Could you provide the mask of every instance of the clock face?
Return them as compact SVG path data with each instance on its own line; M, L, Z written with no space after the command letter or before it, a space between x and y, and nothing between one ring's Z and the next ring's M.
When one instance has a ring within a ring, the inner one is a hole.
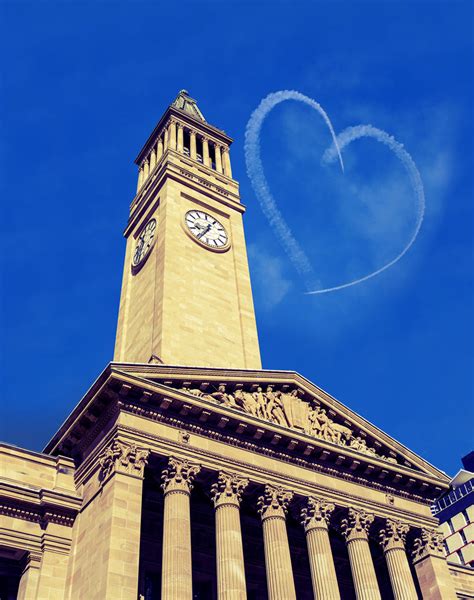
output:
M228 246L229 241L227 233L223 225L213 217L207 213L197 210L191 210L186 213L185 218L185 224L192 236L210 248L218 249L222 249Z
M156 219L151 219L147 224L143 230L138 238L136 246L133 255L132 263L132 267L137 267L142 264L148 253L155 238L156 226Z

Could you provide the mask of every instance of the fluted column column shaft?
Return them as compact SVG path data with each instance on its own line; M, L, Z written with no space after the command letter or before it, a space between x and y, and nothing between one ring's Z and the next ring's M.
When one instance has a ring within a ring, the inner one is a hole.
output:
M363 510L349 508L347 513L347 517L341 521L341 529L347 545L356 596L357 600L381 600L380 593L368 540L368 532L374 520L374 515L367 513Z
M248 479L241 477L237 474L221 471L218 476L217 482L212 485L211 492L215 506L216 538L217 582L218 600L246 600L246 582L240 518L240 501L242 493L248 484Z
M164 508L163 549L162 572L162 600L192 600L192 577L191 544L190 501L189 493L178 491L174 491L165 495Z
M267 485L263 496L259 498L258 505L262 520L268 595L268 600L296 600L296 596L289 545L286 527L286 512L289 503L293 497L293 493L278 487Z
M157 148L157 162L160 160L163 154L163 141L161 137L158 141Z
M152 171L156 163L156 151L154 146L150 154L150 172Z
M222 504L216 508L216 540L218 596L219 600L246 600L246 588L244 563L239 504Z
M306 533L306 538L308 549L314 597L318 600L339 600L340 596L330 542L327 528L321 527L315 527L310 529Z
M265 552L265 560L267 576L268 594L269 600L289 600L296 599L290 552L286 528L286 522L285 518L277 517L271 517L263 520L263 532Z
M367 539L357 538L348 542L347 546L353 579L357 600L381 600L381 597L376 576L369 544Z
M385 520L385 527L379 532L380 543L384 553L389 573L393 593L395 600L417 600L417 593L409 565L405 549L405 544L406 536L409 530L409 525L397 519L389 518Z
M190 134L190 155L191 159L196 160L197 156L196 135L195 131L191 131Z
M190 494L194 477L199 471L200 467L184 460L171 457L168 466L163 472L164 510L162 560L162 577L161 600L192 600L192 570L190 504Z
M222 166L221 151L221 147L217 144L214 145L215 153L215 160L216 170L218 173L222 173Z
M409 565L404 547L390 549L385 552L385 556L389 573L393 593L395 600L417 600L418 597Z

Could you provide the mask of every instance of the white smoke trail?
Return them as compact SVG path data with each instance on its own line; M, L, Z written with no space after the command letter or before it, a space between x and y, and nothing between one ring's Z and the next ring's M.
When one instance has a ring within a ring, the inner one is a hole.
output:
M414 243L422 226L425 210L425 198L423 185L420 174L412 158L402 145L384 131L369 125L360 125L349 127L337 136L337 141L323 153L322 163L330 163L339 156L342 149L355 140L364 137L369 137L374 139L390 148L405 167L417 200L417 216L415 228L408 242L396 257L378 269L367 275L344 284L322 289L306 292L310 294L321 294L335 291L350 287L368 280L378 275L398 262L408 251Z
M307 283L308 288L313 286L308 282L313 280L314 274L312 266L308 258L294 236L286 221L277 207L275 200L270 190L265 176L260 154L260 134L263 123L267 115L276 105L287 100L294 100L302 102L310 106L322 116L330 131L333 141L333 145L339 158L341 168L344 172L344 165L338 146L338 142L330 120L323 108L314 100L296 91L288 90L283 90L269 94L263 99L252 114L247 124L245 136L245 155L247 172L263 211L274 229L291 261Z

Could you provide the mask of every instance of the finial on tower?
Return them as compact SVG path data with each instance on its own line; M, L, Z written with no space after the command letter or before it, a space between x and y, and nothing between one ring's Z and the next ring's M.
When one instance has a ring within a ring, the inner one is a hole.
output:
M172 106L179 109L193 117L205 122L205 118L199 109L195 100L189 96L189 91L182 89L172 104Z

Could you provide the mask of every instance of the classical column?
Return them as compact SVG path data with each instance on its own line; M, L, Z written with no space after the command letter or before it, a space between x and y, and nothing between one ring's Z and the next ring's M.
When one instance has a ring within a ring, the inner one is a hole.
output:
M177 127L177 133L178 131L177 140L177 148L178 152L183 153L184 145L184 128L182 124L178 122Z
M137 188L137 192L139 191L143 183L143 165L139 167L138 177Z
M156 152L155 147L153 147L150 154L150 172L152 171L156 163Z
M393 593L395 600L417 600L418 597L409 565L405 549L405 538L410 527L398 520L386 519L385 528L380 531L380 542L386 559Z
M237 475L220 471L217 483L213 484L211 491L215 508L216 536L217 582L218 600L246 600L246 593L245 572L240 517L240 500L243 491L248 484L248 480Z
M222 173L222 167L221 150L221 146L215 142L214 146L215 152L215 160L216 170L218 173Z
M208 167L212 166L211 165L210 162L209 149L209 145L208 138L203 137L202 139L203 155L203 164Z
M413 558L413 562L421 591L424 600L455 600L457 596L454 590L453 583L446 560L443 544L443 537L442 533L434 529L422 529L419 537L414 541Z
M196 160L197 156L196 138L196 134L195 131L190 131L190 155L191 159Z
M176 122L171 120L168 129L168 147L173 150L176 150Z
M192 600L191 532L190 515L190 495L194 478L200 470L200 466L183 459L171 457L166 468L162 474L164 497L164 508L162 566L162 589L161 596L162 600Z
M293 497L293 493L276 486L266 485L263 495L259 497L258 506L262 521L268 593L268 600L296 600L296 595L293 576L291 559L286 527L286 514L289 503Z
M356 596L357 600L382 600L379 589L369 545L368 534L368 530L374 519L373 515L369 514L362 510L357 510L349 508L347 517L341 522L341 530L347 545Z
M329 536L328 525L331 514L335 508L334 504L328 503L316 497L308 497L307 506L301 510L302 522L306 535L314 596L316 600L340 600L340 596Z
M163 154L163 141L161 137L160 137L158 141L157 148L157 162L160 160Z
M230 159L230 155L229 148L227 147L223 147L222 150L223 166L223 170L225 175L231 178L232 177L232 173Z
M147 157L144 162L144 177L143 181L145 182L147 180L149 173L149 161Z
M163 137L163 142L164 150L165 152L168 148L169 144L169 124L164 130Z

